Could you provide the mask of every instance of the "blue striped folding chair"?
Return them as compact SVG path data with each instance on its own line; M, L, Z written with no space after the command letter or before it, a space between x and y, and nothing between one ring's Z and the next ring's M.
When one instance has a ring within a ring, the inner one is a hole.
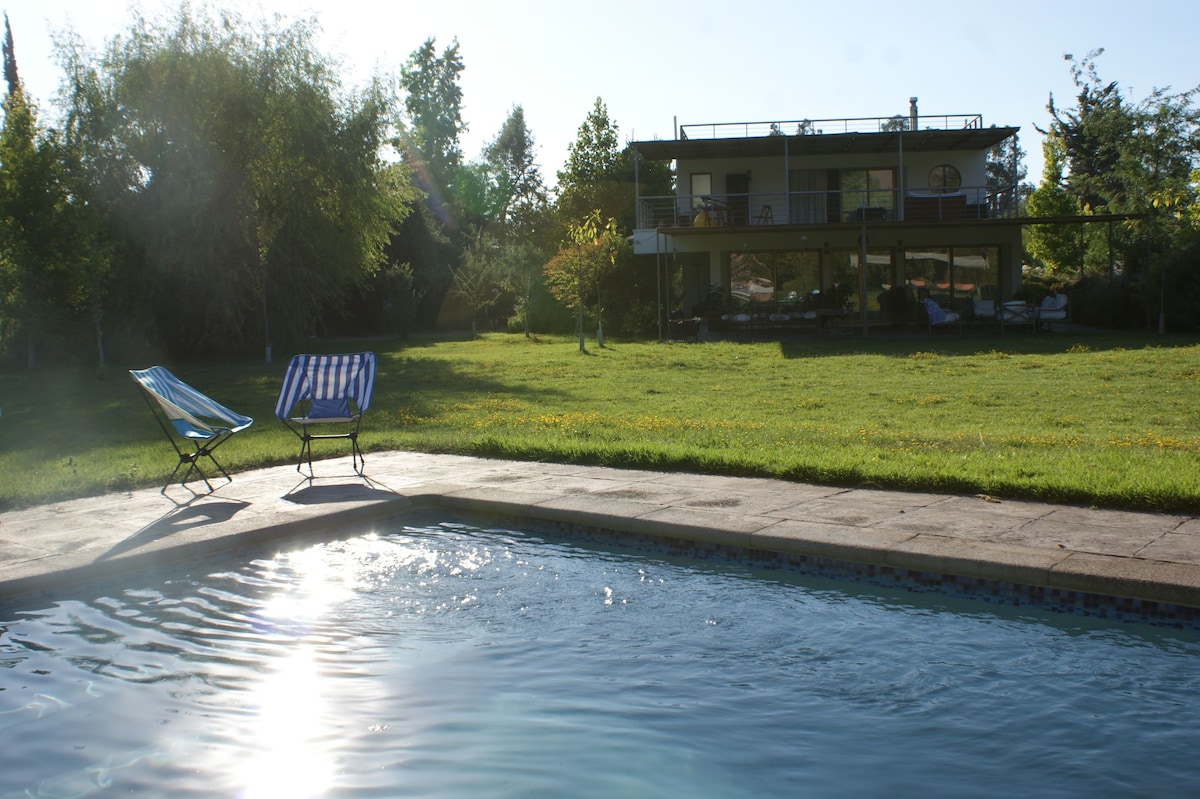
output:
M229 482L232 478L213 455L213 451L236 433L249 427L254 422L251 418L232 411L182 381L162 366L153 366L142 370L130 370L130 374L140 388L152 413L179 457L179 461L161 492L165 493L179 472L187 466L179 485L185 485L194 473L200 477L211 492L213 487L198 465L200 458L207 458Z
M288 364L275 408L275 415L302 441L297 467L300 472L306 460L309 467L309 477L313 477L312 456L312 441L326 439L347 439L351 442L352 464L356 473L362 474L365 463L358 439L362 417L370 405L376 370L376 355L371 352L325 355L302 354L294 356Z

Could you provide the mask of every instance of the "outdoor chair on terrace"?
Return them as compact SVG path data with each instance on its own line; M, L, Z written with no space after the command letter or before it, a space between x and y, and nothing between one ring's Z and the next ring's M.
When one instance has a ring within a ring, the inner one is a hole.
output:
M1005 301L999 306L998 313L1001 332L1007 327L1021 325L1029 325L1036 329L1035 321L1036 309L1021 300Z
M926 298L922 302L926 315L929 328L931 333L935 326L957 325L961 331L962 325L960 314L954 311L943 308L931 298Z
M990 321L995 322L997 319L997 310L995 301L991 299L977 299L973 301L973 318L977 321Z
M1070 328L1070 307L1067 295L1061 293L1044 297L1036 310L1038 326L1043 329L1050 329L1052 321L1065 321Z
M352 465L356 473L362 474L365 463L358 439L362 417L370 405L376 369L376 355L371 352L325 355L295 355L287 367L274 413L302 441L297 468L300 472L306 460L309 468L308 478L313 478L312 455L312 441L328 439L348 439L351 443Z
M212 452L236 433L250 426L253 420L223 406L182 381L162 366L153 366L143 370L130 370L130 374L140 388L152 413L179 457L179 462L162 488L164 494L179 472L186 466L180 485L185 485L194 473L203 480L210 493L215 489L196 463L206 457L229 482L232 478L215 458Z

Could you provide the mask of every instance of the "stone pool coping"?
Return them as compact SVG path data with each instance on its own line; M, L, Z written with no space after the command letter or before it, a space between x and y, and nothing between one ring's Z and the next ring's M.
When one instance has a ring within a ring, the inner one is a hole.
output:
M240 473L209 496L196 497L174 485L165 498L154 488L0 513L0 600L25 593L58 591L76 584L223 550L264 547L359 531L383 521L428 514L521 518L746 549L777 552L1060 590L1200 608L1200 519L1191 516L1104 510L989 498L812 485L764 479L644 471L405 452L370 453L364 479L354 475L348 458L318 462L315 481L307 481L290 466Z

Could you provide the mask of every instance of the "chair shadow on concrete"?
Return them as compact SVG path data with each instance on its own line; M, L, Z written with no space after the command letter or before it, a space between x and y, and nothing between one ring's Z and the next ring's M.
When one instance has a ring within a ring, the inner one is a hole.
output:
M322 481L319 485L311 478L306 477L284 495L283 500L300 505L312 505L355 502L359 503L388 501L401 495L398 492L364 475L354 475L351 483L329 483Z
M210 500L202 503L179 504L162 517L149 524L97 557L96 562L107 560L130 551L135 550L157 540L191 529L208 525L226 523L238 513L248 507L251 503L238 500Z

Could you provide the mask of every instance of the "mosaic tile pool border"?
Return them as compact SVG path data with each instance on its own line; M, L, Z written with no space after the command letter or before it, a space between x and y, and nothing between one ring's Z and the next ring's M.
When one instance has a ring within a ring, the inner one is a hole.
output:
M1133 598L1104 595L935 572L919 571L833 558L745 548L613 530L529 516L490 516L485 523L509 526L522 531L575 543L589 543L657 555L713 562L737 564L763 570L778 570L892 591L936 595L1014 608L1025 608L1121 624L1135 624L1200 633L1200 608Z

